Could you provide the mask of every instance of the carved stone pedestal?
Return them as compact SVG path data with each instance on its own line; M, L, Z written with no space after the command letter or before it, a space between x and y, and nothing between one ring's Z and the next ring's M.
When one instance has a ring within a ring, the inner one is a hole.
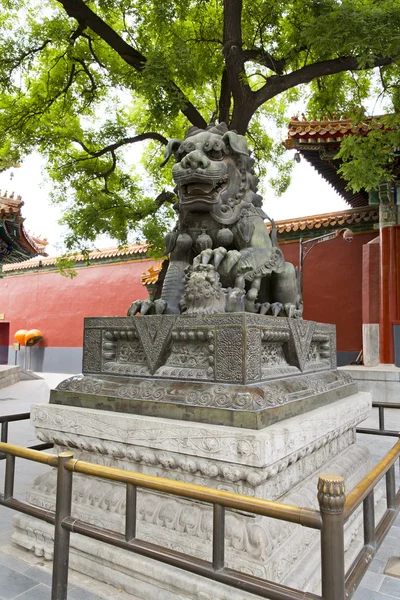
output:
M39 439L55 442L58 450L73 449L75 456L81 459L246 494L317 508L316 487L318 472L330 472L344 476L349 490L370 470L369 453L355 444L355 426L367 416L370 405L370 394L360 393L257 431L221 426L193 423L61 406L33 406L32 417ZM227 562L229 566L296 587L314 586L318 583L319 533L298 526L228 511L226 525ZM138 501L138 537L209 559L211 550L212 515L208 506L151 492L140 491ZM206 595L198 595L184 584L186 578L177 573L172 595L160 595L157 581L150 575L147 567L138 575L146 560L135 555L120 557L126 553L109 547L106 552L100 543L72 535L72 567L122 588L143 599L170 598L176 597L194 600L198 598L228 599L221 585L201 580L197 585ZM123 532L125 505L124 487L74 474L73 516L102 527ZM48 558L52 556L52 527L29 517L19 514L15 519L15 542ZM27 498L34 505L54 509L56 471L50 470L37 478ZM348 546L359 524L353 521L347 532ZM155 570L160 573L170 569L159 564ZM108 557L108 568L104 570L103 557ZM124 574L122 585L120 573Z
M349 490L371 469L368 451L355 443L355 426L367 417L371 403L370 394L357 391L349 376L336 372L334 361L334 330L332 326L246 314L193 317L178 316L95 319L86 321L84 375L62 382L52 395L50 405L32 406L32 419L39 440L55 442L57 451L73 449L75 458L297 505L317 508L317 479L320 472L342 475ZM294 587L316 589L319 583L319 533L300 526L227 510L225 539L227 566ZM74 534L71 538L71 567L114 585L144 600L250 600L255 597ZM212 518L211 506L139 489L137 537L208 560L211 556ZM125 509L124 486L74 474L72 516L105 528L123 532ZM51 560L53 528L26 515L16 515L13 541ZM28 495L29 503L54 510L56 471L50 470L36 479ZM357 513L345 529L348 561L354 556L352 541L361 522Z

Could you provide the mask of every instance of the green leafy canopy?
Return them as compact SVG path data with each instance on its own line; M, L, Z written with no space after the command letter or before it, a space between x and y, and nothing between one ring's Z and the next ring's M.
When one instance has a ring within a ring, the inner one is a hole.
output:
M212 121L226 121L230 128L247 135L262 177L271 163L276 167L272 183L280 193L288 186L292 161L287 158L279 139L279 131L284 129L293 101L314 117L352 114L376 95L394 116L390 130L377 130L362 140L351 139L342 146L343 173L353 187L374 187L388 172L397 140L397 111L399 103L400 0L203 0L22 0L15 2L0 0L0 171L5 169L36 149L46 158L48 171L53 183L52 201L62 204L69 233L65 241L67 250L74 250L94 241L99 234L106 232L122 244L133 234L152 243L154 253L162 253L164 234L173 218L170 167L160 168L164 146L169 137L182 137L189 125L204 126ZM141 163L135 147L141 142Z

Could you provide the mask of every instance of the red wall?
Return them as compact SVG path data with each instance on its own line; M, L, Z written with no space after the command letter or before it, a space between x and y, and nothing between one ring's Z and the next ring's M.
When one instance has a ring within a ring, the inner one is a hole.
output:
M90 316L125 316L132 300L148 298L147 290L141 283L141 274L155 263L151 260L90 266L76 269L78 274L73 280L54 272L28 273L22 275L6 277L0 280L1 312L5 314L5 321L10 321L10 346L14 340L14 334L17 330L39 328L43 334L44 338L40 345L55 347L82 347L83 333L83 318Z
M316 245L304 261L303 280L304 318L321 322L337 324L337 351L355 351L359 352L362 348L362 262L363 252L362 247L378 235L375 231L367 234L355 234L352 243L347 243L341 238ZM299 242L281 245L286 260L298 266L299 262Z
M79 268L77 277L71 280L53 272L31 273L0 279L0 312L5 314L5 322L10 321L10 346L16 330L38 328L45 335L42 345L54 347L82 347L83 317L96 316L124 316L133 300L145 298L149 295L141 282L141 274L154 264L150 259L132 262L108 264ZM307 257L304 264L304 318L337 325L337 351L360 351L362 347L362 247L378 235L373 233L355 235L351 244L339 239L316 245ZM299 243L281 244L286 259L298 266L299 258Z

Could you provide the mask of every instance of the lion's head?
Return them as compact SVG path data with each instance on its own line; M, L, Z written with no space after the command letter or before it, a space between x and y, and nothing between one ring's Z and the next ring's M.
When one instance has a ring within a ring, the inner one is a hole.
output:
M233 131L229 131L224 122L216 126L211 125L204 130L192 126L183 141L176 139L170 140L165 151L164 166L172 154L176 156L177 163L173 166L172 171L181 208L188 212L211 212L217 221L228 224L235 221L239 205L246 203L260 206L262 199L256 192L257 181L252 168L254 161L250 157L246 139L242 136Z

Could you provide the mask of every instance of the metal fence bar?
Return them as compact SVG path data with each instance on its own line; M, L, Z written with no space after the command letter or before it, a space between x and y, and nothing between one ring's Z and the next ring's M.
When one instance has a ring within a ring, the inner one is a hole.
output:
M1 442L3 443L7 443L8 439L8 421L3 421L1 424Z
M137 499L137 489L135 485L128 483L126 486L126 505L125 528L125 538L128 542L132 540L136 537L136 521Z
M64 525L72 532L84 535L97 540L135 553L210 579L225 584L234 588L254 594L270 600L322 600L321 596L291 588L229 569L214 570L210 562L144 541L136 539L128 543L122 534L98 528L96 526L71 518L64 519Z
M38 444L31 446L29 446L28 449L30 449L40 451L50 449L54 447L54 444L50 442L45 442L43 443Z
M225 510L224 506L217 504L213 504L213 540L212 561L213 569L218 570L223 569L225 561Z
M389 430L382 431L369 428L360 428L356 427L356 432L360 434L377 435L389 437L399 437L399 431Z
M42 520L46 522L54 525L55 521L55 515L54 511L49 511L45 509L38 507L32 505L20 500L13 498L6 500L2 494L0 494L0 504L9 508L16 511L21 512Z
M224 506L304 525L321 530L321 559L323 600L343 600L345 596L344 547L344 523L363 500L365 519L364 527L365 545L346 576L346 590L349 598L359 582L375 552L393 522L400 507L400 491L396 493L394 465L400 454L400 440L352 492L345 498L343 477L331 475L321 475L318 485L318 496L320 512L298 507L230 493L204 487L103 466L73 459L71 452L56 456L18 447L10 444L0 443L0 450L9 454L9 481L13 480L13 463L16 456L58 467L56 514L27 504L12 498L12 488L9 483L4 497L0 496L0 503L49 522L55 522L56 529L52 600L66 600L66 590L68 573L69 533L73 531L163 562L272 600L321 600L320 596L283 586L248 575L224 568ZM166 493L210 503L214 505L213 559L212 563L136 539L136 485ZM74 471L127 484L127 510L125 535L95 527L70 516L72 487L72 475ZM373 489L386 474L388 508L375 531ZM58 583L59 591L55 590L61 571L67 579Z
M7 455L6 458L6 465L4 485L4 497L6 500L13 497L14 489L15 460L15 456Z
M395 483L395 465L393 464L387 472L386 475L386 488L387 508L393 508L395 505L396 494Z
M4 415L0 416L1 430L1 443L8 443L8 423L25 420L30 420L30 413L28 412L26 413L21 413L9 415ZM49 449L54 447L54 444L49 442L50 443L43 443L34 445L29 447L30 449L43 450ZM6 457L5 453L0 453L0 460L4 460Z
M0 418L0 423L5 423L18 421L22 420L26 420L30 418L30 412L25 412L27 413L20 413L9 415L1 415Z
M363 501L363 512L364 534L364 542L365 546L369 546L375 549L376 543L375 518L374 493L373 489Z
M379 407L378 405L379 421L379 429L380 431L384 431L385 429L384 410L385 407L381 405Z
M72 472L65 469L65 464L73 458L72 452L65 452L58 455L57 489L56 494L55 528L54 535L54 551L51 600L67 600L68 575L69 555L69 545L70 533L69 529L63 527L63 520L71 515L72 491Z
M384 409L400 409L400 403L380 402L372 402L372 408L378 408L379 427L378 429L370 428L357 427L355 432L362 434L374 435L378 435L392 437L399 437L399 431L389 430L385 430L385 422Z
M398 409L400 408L400 404L398 403L391 402L387 402L373 401L372 403L372 407L382 407L386 409L388 408L391 409Z
M345 522L350 517L360 504L361 502L377 484L385 473L386 473L398 458L400 451L400 442L399 440L380 462L347 496L344 510L345 516Z
M375 536L375 547L369 546L365 546L356 558L346 574L346 598L351 598L369 566L381 544L393 523L396 518L400 504L400 491L396 497L395 508L388 509L379 523L376 529Z
M344 540L344 508L346 497L343 477L332 475L320 475L318 482L318 498L323 524L321 532L321 568L322 598L325 600L344 600L345 596Z
M321 517L318 511L310 509L238 494L164 478L91 463L79 460L73 460L66 464L66 468L75 472L98 477L108 480L117 481L124 483L131 483L140 487L209 503L217 503L226 507L262 515L298 524L315 529L320 529L322 525ZM3 449L0 443L0 451Z

